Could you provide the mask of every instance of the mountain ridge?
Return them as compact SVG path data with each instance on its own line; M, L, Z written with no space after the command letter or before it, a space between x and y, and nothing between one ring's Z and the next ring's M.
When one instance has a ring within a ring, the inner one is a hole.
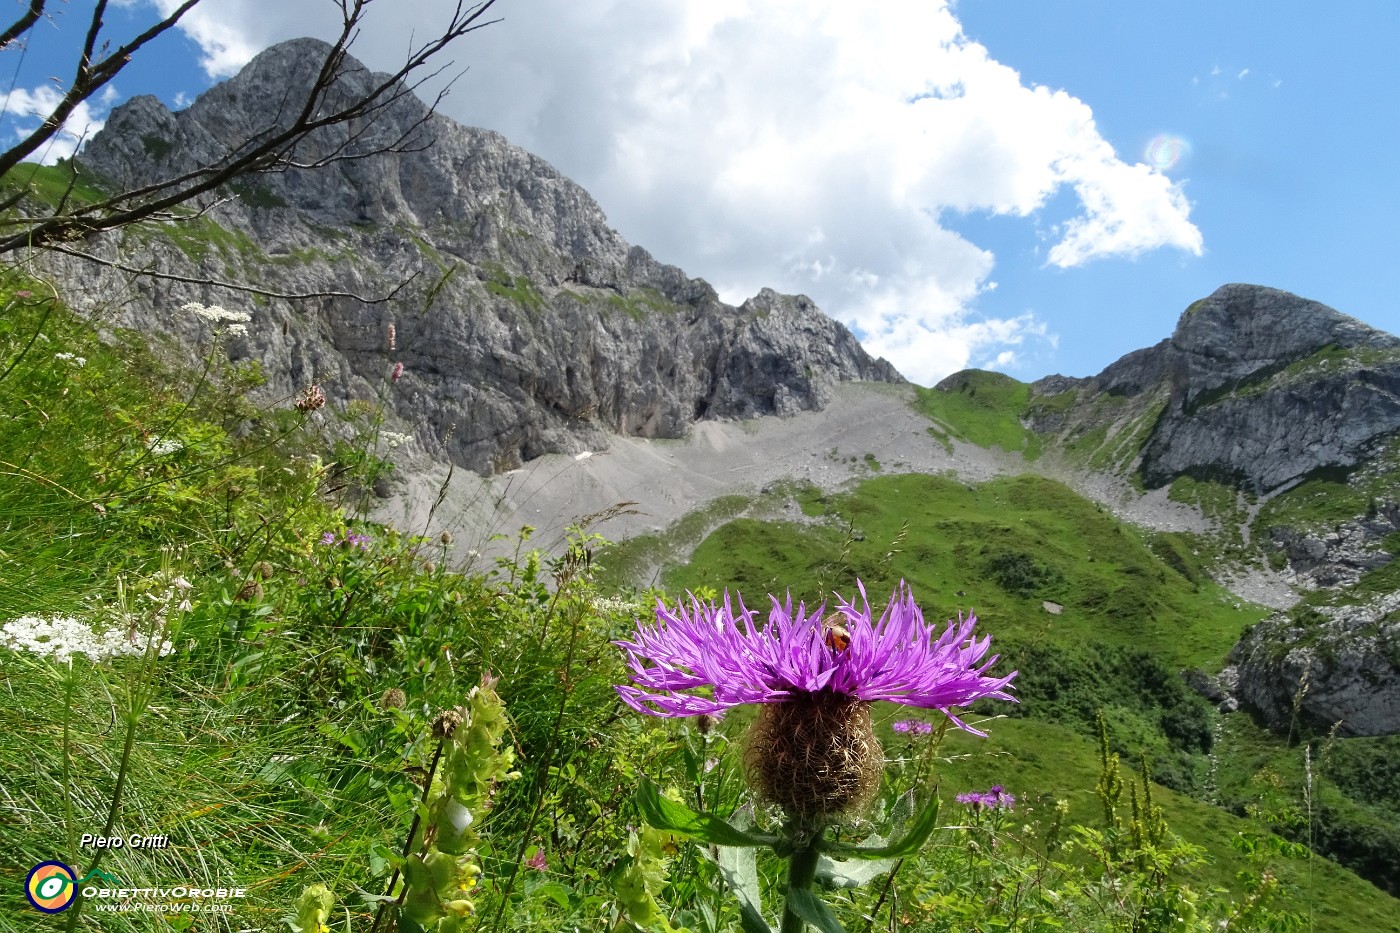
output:
M339 402L373 395L383 387L389 325L396 327L392 360L405 365L389 404L427 453L487 475L512 469L543 454L605 449L611 434L678 438L695 419L786 415L823 406L834 384L848 380L903 381L888 361L872 359L843 325L822 314L808 298L764 290L737 308L722 303L711 287L622 240L586 191L496 133L455 125L406 92L372 124L314 132L292 155L310 168L251 177L197 217L146 226L98 242L95 252L200 278L253 280L278 293L338 293L300 302L232 296L225 291L177 282L139 282L121 323L172 331L188 345L197 339L195 328L149 311L155 304L216 303L254 313L257 324L246 339L229 344L232 355L260 361L272 393L286 396L315 381ZM179 174L273 128L282 117L276 104L310 79L328 45L303 38L274 47L177 114L147 96L118 107L78 159L87 170L124 186ZM62 260L51 265L58 278L79 293L117 295L127 286L116 272ZM336 93L361 94L382 79L350 60ZM397 296L381 305L359 303L345 294ZM213 244L191 247L181 223Z

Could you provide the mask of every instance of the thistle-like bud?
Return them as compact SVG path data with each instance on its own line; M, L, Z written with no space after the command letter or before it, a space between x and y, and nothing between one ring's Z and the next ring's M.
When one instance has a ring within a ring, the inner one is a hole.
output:
M761 798L781 808L790 817L817 822L858 814L871 802L879 788L884 763L883 751L874 731L869 703L841 694L826 691L814 693L798 693L788 701L764 704L748 733L743 762L749 782Z
M464 720L464 711L460 708L442 710L434 719L431 726L431 734L438 739L447 739L452 737Z
M262 599L264 595L264 591L262 585L255 579L248 579L242 585L234 598L237 602L257 601Z
M407 698L405 693L402 689L394 687L385 690L380 699L380 708L384 710L405 708L407 702Z
M302 391L295 403L296 410L306 413L317 410L326 404L326 398L320 386L316 384L312 384Z

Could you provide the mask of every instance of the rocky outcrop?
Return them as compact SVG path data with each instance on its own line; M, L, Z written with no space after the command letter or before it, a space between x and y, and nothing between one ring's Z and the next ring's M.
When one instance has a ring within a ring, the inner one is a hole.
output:
M1142 452L1141 475L1148 486L1163 485L1182 473L1241 479L1263 492L1294 482L1322 468L1352 468L1400 430L1400 340L1317 303L1271 288L1228 284L1186 310L1168 344L1157 347L1145 367L1171 384L1171 398Z
M1171 339L1128 354L1088 381L1052 377L1034 384L1029 427L1051 433L1076 422L1088 430L1100 424L1089 411L1104 394L1128 401L1124 411L1137 416L1153 407L1146 402L1165 399L1132 464L1148 487L1163 486L1182 474L1242 483L1261 493L1287 486L1323 469L1350 470L1400 433L1400 340L1315 302L1276 289L1234 283L1191 305L1182 316ZM1045 412L1035 401L1072 387L1080 393L1073 410Z
M1391 563L1395 556L1384 546L1388 537L1400 530L1400 503L1374 503L1368 514L1337 524L1330 530L1304 531L1285 526L1269 528L1271 544L1283 552L1293 581L1306 588L1334 588L1354 585L1366 573Z
M1230 654L1235 695L1242 704L1259 715L1270 728L1282 731L1291 728L1295 713L1305 727L1325 731L1336 725L1341 736L1370 736L1400 733L1400 593L1390 593L1362 605L1345 605L1278 613L1251 628Z
M1091 379L1045 378L1033 384L1023 424L1099 469L1138 473L1146 487L1163 487L1182 475L1244 487L1240 508L1253 499L1246 522L1254 521L1263 503L1313 478L1348 481L1353 499L1371 504L1365 514L1308 525L1243 526L1244 541L1262 541L1271 558L1282 557L1286 577L1300 589L1331 588L1335 593L1314 596L1315 610L1279 613L1254 628L1235 648L1234 665L1213 680L1200 674L1195 687L1223 707L1249 706L1274 728L1288 728L1301 681L1308 680L1299 713L1310 725L1325 728L1340 720L1344 734L1372 735L1400 733L1400 656L1394 600L1365 607L1346 605L1347 589L1394 560L1400 515L1393 496L1400 436L1400 340L1318 303L1275 289L1234 283L1189 306L1170 339L1124 356ZM1290 514L1308 517L1315 489L1303 486Z
M115 311L117 324L170 331L191 347L202 337L197 323L174 312L189 300L253 313L249 336L228 346L233 355L259 360L268 379L267 395L281 398L314 381L334 400L383 396L395 428L408 428L426 453L485 473L509 469L544 453L604 449L611 434L678 438L698 418L730 419L821 408L837 381L903 381L888 362L871 359L845 327L822 314L808 299L764 291L737 308L722 303L710 286L624 242L586 191L496 133L455 124L405 92L373 120L320 130L298 146L293 160L316 167L251 176L236 183L203 216L133 228L91 245L92 252L191 278L241 281L277 293L320 297L262 300L199 284L138 279L60 258L50 269L79 304L126 296ZM137 98L116 109L80 157L85 169L127 187L171 177L213 160L286 122L278 101L297 100L330 49L318 40L300 39L268 49L230 81L212 88L185 111L171 113L152 97ZM351 60L329 103L365 93L381 79ZM397 362L404 372L396 383L386 377ZM355 298L391 295L391 300L370 304Z

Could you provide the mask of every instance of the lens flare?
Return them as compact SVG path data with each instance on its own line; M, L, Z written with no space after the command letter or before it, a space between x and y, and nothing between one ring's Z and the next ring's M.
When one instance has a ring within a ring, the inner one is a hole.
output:
M1190 143L1182 137L1166 134L1159 134L1148 142L1144 151L1144 160L1148 165L1161 171L1165 171L1175 167L1190 154Z

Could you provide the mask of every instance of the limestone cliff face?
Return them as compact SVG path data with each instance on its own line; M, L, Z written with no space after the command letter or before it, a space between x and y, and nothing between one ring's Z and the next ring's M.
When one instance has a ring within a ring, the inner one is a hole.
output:
M1227 285L1186 311L1161 356L1163 374L1171 383L1171 398L1143 452L1142 475L1147 485L1160 485L1183 473L1204 473L1243 478L1261 491L1273 490L1325 467L1352 468L1400 430L1400 340L1326 307L1279 290L1243 285Z
M272 393L284 395L314 381L343 401L383 390L390 366L402 361L405 374L387 395L400 426L409 428L427 453L484 473L509 469L542 454L606 448L610 433L677 438L698 418L729 419L821 408L839 380L903 381L888 362L871 359L845 327L822 314L808 299L764 291L737 308L722 303L710 286L624 242L586 191L496 133L455 124L406 93L373 122L319 130L290 154L298 164L315 165L339 154L353 158L240 180L204 217L142 226L96 244L93 250L177 274L245 282L286 294L333 292L396 297L376 305L336 296L302 300L259 299L197 285L145 280L129 285L119 274L61 261L52 267L70 295L104 301L123 294L122 323L171 331L189 343L197 339L196 327L173 312L188 300L253 312L253 329L230 352L261 361ZM286 120L281 102L298 99L326 56L326 44L303 38L268 49L232 79L207 91L188 110L172 113L152 97L136 98L116 110L79 159L87 170L129 187L172 176L219 157ZM335 94L362 94L380 79L352 61ZM396 349L388 350L388 325L396 328Z
M1400 433L1400 340L1316 302L1275 289L1231 283L1187 308L1171 338L1125 356L1091 379L1048 378L1034 384L1028 422L1033 429L1070 441L1094 428L1106 428L1111 436L1125 426L1134 428L1134 443L1117 462L1122 467L1138 471L1147 487L1163 486L1182 474L1239 483L1261 494L1290 485L1319 470L1354 468ZM1072 406L1047 403L1070 391L1077 393Z
M1232 651L1226 677L1234 682L1234 695L1275 730L1288 731L1296 715L1303 727L1325 732L1336 726L1341 736L1374 736L1400 733L1400 593L1391 593L1358 605L1323 606L1308 613L1277 613L1249 630Z

